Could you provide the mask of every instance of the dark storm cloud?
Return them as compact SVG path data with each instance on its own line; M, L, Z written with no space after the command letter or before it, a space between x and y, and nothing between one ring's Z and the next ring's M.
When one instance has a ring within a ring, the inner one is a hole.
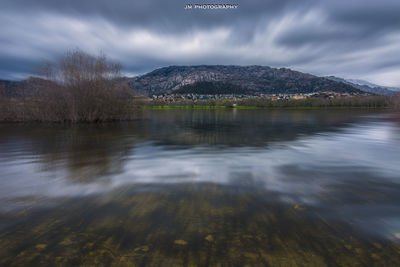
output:
M400 1L358 1L359 5L351 4L349 6L343 5L338 8L333 10L330 16L333 22L342 22L344 26L348 25L349 27L354 26L370 33L378 31L399 30L400 24L400 18L399 14L400 8Z
M291 0L271 1L240 0L234 2L240 4L240 9L229 13L220 10L198 11L183 11L184 5L190 3L200 3L204 1L171 0L167 1L157 0L136 1L126 0L71 0L67 1L63 0L42 0L38 1L24 0L17 1L13 0L5 0L2 6L10 10L18 12L21 8L38 12L45 10L51 12L73 16L98 16L103 17L117 24L121 27L129 27L133 25L148 27L154 27L157 29L167 29L172 30L190 27L196 27L213 26L217 23L238 23L243 18L253 18L262 15L276 15L289 5L304 6L304 2ZM218 0L211 3L226 3L232 1L224 1Z
M336 75L351 78L362 78L389 85L400 86L400 2L396 0L373 1L369 0L341 0L335 1L321 0L290 0L270 1L244 0L208 1L212 3L239 3L239 8L235 10L183 10L184 4L205 3L204 1L176 0L169 1L159 0L140 1L80 0L63 1L59 0L1 0L0 5L0 22L2 26L0 40L0 77L16 77L31 73L35 64L45 59L52 59L66 50L76 47L95 53L102 50L110 57L123 63L127 74L139 74L165 65L216 64L256 64L280 67L290 67L319 75Z

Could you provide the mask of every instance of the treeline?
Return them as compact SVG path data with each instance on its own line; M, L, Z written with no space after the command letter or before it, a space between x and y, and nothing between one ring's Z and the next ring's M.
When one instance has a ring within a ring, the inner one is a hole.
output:
M304 99L284 99L274 100L262 97L256 98L247 98L235 100L196 100L198 101L187 100L169 103L153 101L150 105L159 106L167 105L170 106L204 106L245 107L268 108L294 108L311 107L319 108L332 107L377 108L387 108L400 109L400 97L378 96L349 96L347 97L338 97L332 98L316 97L312 97Z
M329 98L321 97L313 97L302 99L283 99L275 100L259 98L249 99L245 99L238 101L238 105L248 106L263 107L309 107L355 107L378 108L382 108L391 106L391 101L390 97L384 96L344 96L342 97Z
M42 65L38 73L41 78L31 78L24 85L30 90L19 90L26 93L12 98L6 96L4 85L0 89L0 121L31 121L54 122L99 122L131 119L137 116L139 111L135 103L133 94L127 83L122 79L120 74L121 66L117 63L110 62L103 54L96 56L91 55L79 50L68 51L57 63L46 63Z

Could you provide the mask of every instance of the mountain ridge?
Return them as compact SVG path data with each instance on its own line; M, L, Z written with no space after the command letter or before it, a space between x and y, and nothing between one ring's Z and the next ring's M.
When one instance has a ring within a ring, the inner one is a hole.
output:
M128 79L131 88L138 93L146 95L171 93L178 92L181 87L192 85L194 93L196 90L196 83L212 82L213 83L223 83L231 87L236 87L245 89L248 94L261 93L271 94L276 93L312 93L324 91L331 91L339 93L362 93L362 91L348 84L331 80L324 77L319 77L314 75L293 70L286 68L274 68L267 66L252 65L248 66L224 65L198 65L194 66L170 66L157 69L146 74Z
M381 86L372 87L366 84L358 84L345 79L333 76L320 77L308 73L304 73L286 68L273 68L268 66L252 65L247 66L227 65L210 65L176 66L171 66L159 68L140 76L123 78L136 93L149 96L162 94L177 93L218 94L278 94L285 93L289 94L306 93L313 93L325 91L330 91L340 93L362 94L363 93L386 95L390 96L399 94L399 92L391 90L387 87ZM7 97L19 97L25 95L35 94L35 90L31 88L34 81L41 78L31 77L25 80L17 81L0 80L0 92Z
M398 95L400 92L395 90L396 88L377 85L366 81L354 79L346 79L334 76L327 76L326 78L330 79L331 80L348 84L362 91L369 93L381 95L392 96Z

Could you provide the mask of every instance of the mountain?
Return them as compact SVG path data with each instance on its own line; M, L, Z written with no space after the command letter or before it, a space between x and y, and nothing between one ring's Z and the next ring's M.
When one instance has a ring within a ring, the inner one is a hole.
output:
M202 94L213 94L211 95L218 94L245 94L247 93L246 89L245 89L240 86L234 85L231 83L211 81L210 82L204 81L200 81L202 82L196 82L192 84L189 84L185 85L174 91L174 93L185 94L193 93Z
M265 66L235 66L213 65L202 65L198 66L171 66L158 69L138 77L129 78L130 87L135 91L141 94L148 95L168 93L176 93L180 92L191 93L209 92L216 93L232 93L237 92L249 94L260 93L274 94L279 93L309 93L325 91L331 91L341 93L362 93L360 90L349 84L292 70L285 68L273 68Z
M395 95L395 92L383 87L370 87L370 85L362 85L354 83L344 79L332 76L328 77L319 77L309 74L291 70L286 68L282 68L278 69L265 66L234 66L212 65L202 65L198 66L173 66L161 68L140 76L131 78L124 78L135 92L145 95L161 94L166 93L180 93L185 94L189 93L208 94L254 94L263 93L267 94L290 93L309 93L325 91L331 91L341 93L362 93L367 92L372 94ZM16 97L37 95L37 86L34 86L42 79L30 77L29 79L20 81L12 81L0 80L0 93L7 97Z
M364 80L356 79L345 79L346 81L351 83L353 84L360 85L364 85L368 86L372 88L377 87L382 87L384 86L380 86Z
M391 87L379 85L363 80L357 79L347 79L347 81L352 83L355 84L362 85L366 85L372 88L377 87L384 88L393 91L400 91L400 88L398 87Z
M363 80L349 79L345 79L333 76L329 76L328 79L339 82L345 83L365 92L374 94L391 96L398 95L400 90L399 88L387 87L374 84Z

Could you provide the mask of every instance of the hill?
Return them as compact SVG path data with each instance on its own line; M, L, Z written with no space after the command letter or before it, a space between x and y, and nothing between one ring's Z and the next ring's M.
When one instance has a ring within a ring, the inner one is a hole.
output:
M338 82L341 82L352 86L360 90L368 93L381 95L392 96L398 95L400 92L395 89L399 88L393 88L389 87L381 86L364 81L360 80L348 79L348 80L341 78L333 76L329 76L328 79Z
M168 93L178 93L185 94L189 93L206 94L256 94L260 93L269 94L279 94L310 93L326 91L330 91L340 93L362 93L367 92L372 94L393 95L397 93L382 87L376 87L372 88L367 85L359 85L337 77L320 77L284 68L277 69L265 66L234 66L212 65L202 65L200 66L173 66L157 69L149 73L139 76L131 78L123 78L124 81L128 81L131 88L137 93L145 95L156 95ZM20 81L12 81L0 80L0 92L3 96L10 97L19 97L23 96L36 95L38 90L36 85L39 78L31 78Z
M235 66L213 65L201 65L199 66L173 66L157 69L149 73L133 78L129 78L130 87L135 91L141 94L147 95L184 92L199 93L206 91L215 92L233 93L237 92L249 94L260 93L272 94L285 93L309 93L325 91L331 91L341 93L361 93L361 91L353 86L348 84L309 74L291 70L286 68L273 68L265 66Z

